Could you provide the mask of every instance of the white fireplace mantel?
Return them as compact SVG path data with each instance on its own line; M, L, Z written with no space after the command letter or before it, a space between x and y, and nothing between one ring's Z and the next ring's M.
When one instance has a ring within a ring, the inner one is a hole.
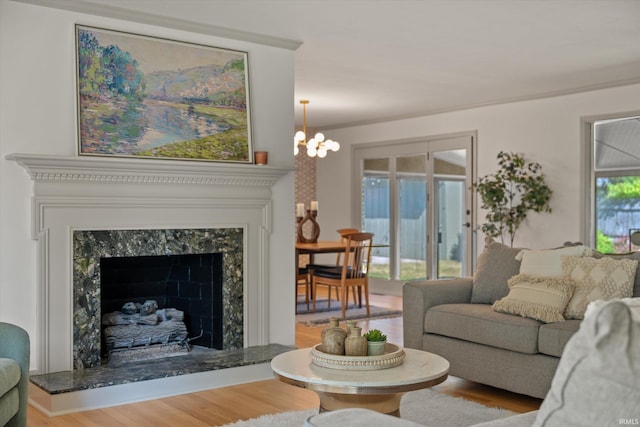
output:
M269 236L271 232L272 185L295 169L232 163L100 157L26 154L9 154L5 159L14 161L25 169L34 183L32 199L32 236L38 243L38 282L37 361L39 374L72 369L73 334L72 327L73 290L71 237L74 230L148 229L213 228L239 227L244 230L244 307L245 346L268 344L269 336Z
M261 187L271 187L277 180L294 169L238 163L164 160L129 158L116 158L96 156L72 156L25 154L8 154L5 159L15 161L28 172L32 180L39 182L81 182L183 184L230 185Z

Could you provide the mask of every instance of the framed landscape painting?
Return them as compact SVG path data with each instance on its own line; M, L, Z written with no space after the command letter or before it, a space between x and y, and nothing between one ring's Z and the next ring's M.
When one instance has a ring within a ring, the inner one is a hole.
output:
M91 155L237 162L252 163L247 52L237 51L84 26L76 25L77 94L78 116L78 155Z

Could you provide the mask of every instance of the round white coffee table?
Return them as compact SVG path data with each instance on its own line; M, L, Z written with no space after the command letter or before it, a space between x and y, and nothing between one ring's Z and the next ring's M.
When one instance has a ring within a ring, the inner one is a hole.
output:
M396 367L386 369L349 371L322 367L312 364L309 347L284 353L272 358L271 367L276 377L284 383L315 391L320 399L320 411L329 411L343 408L354 407L368 408L380 412L399 416L400 399L404 393L433 386L446 380L450 363L442 357L428 352L405 348L406 355L403 363Z

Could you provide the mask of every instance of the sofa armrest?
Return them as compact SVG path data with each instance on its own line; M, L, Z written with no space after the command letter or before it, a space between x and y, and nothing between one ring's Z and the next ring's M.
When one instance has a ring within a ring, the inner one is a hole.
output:
M416 282L408 282L404 284L402 289L403 295L403 345L406 347L422 350L422 340L424 332L424 321L426 312L429 308L437 305L453 303L470 303L473 279L469 277L443 280L432 280Z
M19 402L19 409L17 414L9 420L5 427L22 427L27 425L27 414L28 394L30 359L30 342L29 337L26 331L20 327L9 323L0 322L0 357L16 360L20 366L21 370L21 378L18 384Z

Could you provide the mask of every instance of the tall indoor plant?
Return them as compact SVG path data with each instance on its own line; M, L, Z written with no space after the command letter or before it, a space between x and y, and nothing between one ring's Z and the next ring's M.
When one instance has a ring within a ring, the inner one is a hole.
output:
M488 210L485 218L487 222L481 225L481 229L487 237L500 237L503 243L508 235L510 247L514 243L516 231L525 220L529 212L551 212L550 202L552 191L546 183L539 164L535 162L527 162L521 154L511 153L501 151L497 156L499 168L497 172L480 178L475 187L481 200L481 208Z

